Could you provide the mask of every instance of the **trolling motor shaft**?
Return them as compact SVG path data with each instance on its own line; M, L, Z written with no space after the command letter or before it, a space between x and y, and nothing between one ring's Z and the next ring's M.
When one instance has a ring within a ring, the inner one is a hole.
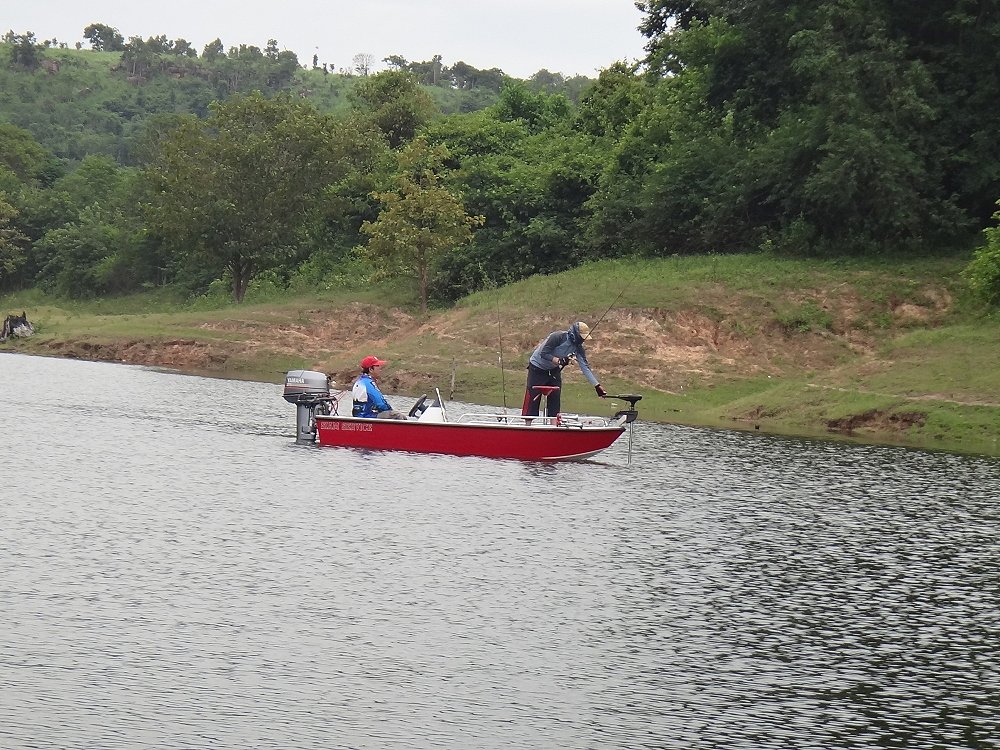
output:
M638 412L635 407L637 402L642 399L642 395L636 394L621 394L617 395L610 395L606 398L620 399L629 403L629 409L625 410L621 410L616 413L614 418L618 419L624 416L626 424L629 424L628 449L628 464L631 465L632 451L632 432L634 427L634 423L638 416Z

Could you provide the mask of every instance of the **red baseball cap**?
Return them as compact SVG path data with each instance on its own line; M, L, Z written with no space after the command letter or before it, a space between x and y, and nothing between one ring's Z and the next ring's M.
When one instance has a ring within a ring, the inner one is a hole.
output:
M372 355L366 357L360 362L361 368L366 369L377 366L381 366L387 363Z

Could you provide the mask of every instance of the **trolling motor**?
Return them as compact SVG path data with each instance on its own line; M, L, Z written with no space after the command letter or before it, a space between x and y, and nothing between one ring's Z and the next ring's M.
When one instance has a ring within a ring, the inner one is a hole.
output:
M635 406L637 402L643 398L642 395L634 394L626 394L622 395L609 395L605 398L612 399L619 399L629 403L629 409L618 411L614 416L615 421L623 416L626 417L625 423L630 424L636 420L638 416L638 412Z
M625 423L629 424L628 449L628 464L631 465L632 449L632 444L634 423L638 416L638 412L636 408L636 403L642 399L642 395L636 394L622 394L618 395L610 395L606 398L620 399L629 403L629 409L620 410L615 414L614 419L617 420L623 417L625 418Z
M305 370L294 370L286 373L283 396L286 401L296 405L296 444L313 443L316 436L315 414L319 413L325 415L330 414L338 399L330 396L330 382L324 373Z

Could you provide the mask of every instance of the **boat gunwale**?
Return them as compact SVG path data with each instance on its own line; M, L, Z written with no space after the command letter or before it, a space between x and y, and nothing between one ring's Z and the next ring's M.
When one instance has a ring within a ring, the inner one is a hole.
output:
M497 421L496 423L483 421L470 422L452 421L429 421L369 418L340 415L324 415L316 414L315 418L317 422L339 421L359 423L393 425L401 427L441 427L486 429L498 429L506 431L525 431L536 432L544 430L555 431L584 431L588 432L607 431L625 431L624 418L604 424L566 424L542 423L531 425ZM505 415L497 415L497 419L502 419Z

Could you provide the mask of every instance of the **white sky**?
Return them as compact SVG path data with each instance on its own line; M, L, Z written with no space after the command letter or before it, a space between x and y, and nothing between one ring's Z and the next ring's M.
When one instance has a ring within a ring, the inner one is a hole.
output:
M381 70L383 57L399 54L410 61L425 61L440 53L446 66L461 60L480 69L501 68L506 74L525 79L542 68L569 76L579 74L591 77L617 60L635 61L643 56L644 39L636 29L642 17L632 0L304 0L289 3L284 0L167 0L163 2L107 0L8 0L0 14L0 32L34 33L40 41L54 38L71 46L83 39L83 29L93 22L115 27L126 38L166 35L170 39L184 38L201 53L205 44L219 37L226 49L243 43L265 48L268 39L277 39L279 48L295 51L301 64L310 66L314 54L334 69L349 67L356 53L372 54Z

